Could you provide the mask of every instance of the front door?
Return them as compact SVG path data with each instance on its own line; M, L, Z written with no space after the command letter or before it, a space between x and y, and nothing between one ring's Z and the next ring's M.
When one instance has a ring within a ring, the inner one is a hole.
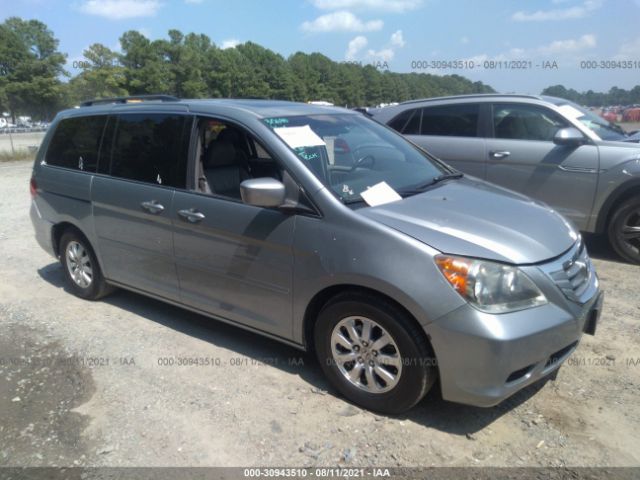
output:
M292 243L296 216L279 210L246 205L240 199L240 182L250 176L263 176L268 172L278 175L275 162L268 158L252 158L256 150L248 148L248 134L237 128L233 131L220 122L215 122L206 135L198 135L198 142L205 138L207 144L195 150L204 152L196 161L203 163L195 171L202 171L207 184L195 183L194 191L176 191L173 203L175 261L180 285L182 302L207 313L276 335L290 338L292 326L292 288L293 266ZM260 172L250 165L262 164Z
M524 104L497 103L493 107L493 138L487 138L487 180L544 202L574 222L579 229L586 229L590 214L597 184L599 159L597 146L589 144L573 147L554 144L553 137L559 129L571 126L565 119L555 112L543 106Z

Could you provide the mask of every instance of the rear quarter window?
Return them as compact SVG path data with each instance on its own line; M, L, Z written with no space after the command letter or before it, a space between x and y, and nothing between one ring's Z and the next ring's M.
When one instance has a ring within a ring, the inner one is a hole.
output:
M388 126L401 133L406 133L405 128L409 122L416 115L414 115L418 109L407 109L402 112L396 116L390 121L388 122Z
M101 140L107 116L102 115L98 116L76 117L61 120L57 126L45 156L45 162L50 165L91 172L95 172L97 164Z

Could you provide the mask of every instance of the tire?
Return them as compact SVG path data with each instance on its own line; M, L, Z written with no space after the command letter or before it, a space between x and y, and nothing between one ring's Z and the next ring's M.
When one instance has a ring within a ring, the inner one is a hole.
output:
M407 314L391 303L383 301L371 294L341 294L323 307L318 316L314 331L315 350L323 371L333 386L348 400L369 410L387 414L397 414L407 411L420 401L432 386L436 378L435 358L423 332L418 328ZM380 340L383 330L387 335L386 339ZM369 325L367 334L365 323Z
M610 243L617 254L631 263L640 264L640 196L636 196L621 203L615 210L608 225L608 236Z
M115 289L106 283L94 252L86 238L74 230L69 230L62 234L60 242L60 260L63 267L64 276L71 291L78 297L89 300L97 300L107 295Z

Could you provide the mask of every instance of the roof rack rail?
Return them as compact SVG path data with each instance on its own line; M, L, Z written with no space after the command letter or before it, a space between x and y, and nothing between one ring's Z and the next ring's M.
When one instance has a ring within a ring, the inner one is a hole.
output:
M402 105L422 102L427 101L433 101L445 99L462 99L485 98L498 96L503 97L512 97L519 98L540 99L540 96L536 95L524 94L516 94L510 93L506 94L496 93L479 93L475 94L468 94L445 96L431 97L419 99L410 100L401 102Z
M140 95L95 99L94 99L81 102L80 106L85 107L102 104L121 103L121 104L132 103L140 103L146 101L162 101L164 102L179 101L179 98L169 95L144 95Z

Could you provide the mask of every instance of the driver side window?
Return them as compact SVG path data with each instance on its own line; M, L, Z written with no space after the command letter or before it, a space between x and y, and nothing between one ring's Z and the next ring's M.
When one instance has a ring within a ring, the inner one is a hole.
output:
M198 125L198 142L196 150L196 157L195 180L196 190L205 193L225 197L236 200L241 200L240 185L244 180L253 178L270 177L282 180L282 172L275 161L261 145L250 134L240 127L226 122L210 118L200 118Z
M519 104L495 104L493 110L493 122L495 138L521 140L552 141L557 131L568 126L567 122L554 112L546 108L535 105Z

